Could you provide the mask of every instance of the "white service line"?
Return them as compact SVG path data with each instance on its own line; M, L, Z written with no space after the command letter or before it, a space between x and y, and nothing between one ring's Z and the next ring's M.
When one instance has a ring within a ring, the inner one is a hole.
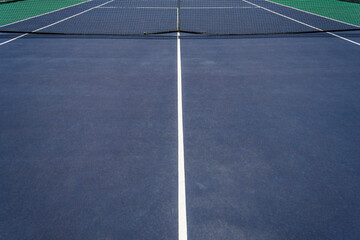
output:
M99 7L102 9L179 9L176 7ZM257 7L254 6L250 7L181 7L181 9L248 9L259 8Z
M316 30L319 31L325 31L321 29L311 25L305 23L295 19L279 13L269 9L256 4L250 2L246 0L242 0L245 2L254 6L258 6L257 7L269 12L270 12L277 15L288 19L293 21L311 28ZM325 30L326 33L331 35L333 36L349 42L354 44L360 46L360 43L354 41L344 37L338 35L330 32L326 32Z
M249 9L256 8L258 7L183 7L180 9Z
M177 9L177 7L100 7L100 9Z
M104 3L86 10L71 16L58 21L43 27L39 28L35 30L31 31L31 33L35 33L42 30L55 25L57 24L65 21L80 15L84 13L88 12L92 10L100 7L104 5L114 1L115 0L111 0ZM16 37L4 42L0 43L0 46L18 39L28 35L30 33L26 33Z
M182 83L181 60L180 34L180 33L178 31L177 36L177 84L178 118L178 240L187 240L187 225L186 202L186 197L185 176L184 150L183 129L183 118L182 95Z
M46 15L52 13L63 10L68 8L75 7L75 6L83 4L94 0L88 0L74 5L73 5L62 8L52 11L42 14L31 17L24 19L14 22L0 26L0 28L4 27L18 23L29 20L35 18Z

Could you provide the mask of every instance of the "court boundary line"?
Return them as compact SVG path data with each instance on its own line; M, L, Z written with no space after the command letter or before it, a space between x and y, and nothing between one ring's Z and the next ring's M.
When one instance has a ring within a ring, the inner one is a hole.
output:
M23 34L14 38L12 38L4 42L1 42L0 45L1 46L13 41L14 41L20 38L24 37L28 35L28 33L24 33L26 34Z
M81 15L94 9L99 8L99 7L107 4L114 1L115 0L111 0L106 2L91 8L76 14L63 19L48 25L37 29L30 32L33 33L34 33L47 28L53 26L57 24L68 20L77 16ZM11 42L23 37L24 37L30 34L31 33L28 33L21 35L11 39L4 42L0 43L0 46L4 45Z
M55 10L54 10L50 12L45 13L31 17L24 19L20 20L10 23L3 25L0 26L0 28L12 25L18 23L29 20L35 18L43 16L49 14L59 11L69 8L74 7L88 2L95 1L93 0L89 0L73 5L69 6Z
M333 36L349 42L354 44L360 46L360 43L357 42L341 36L330 32L326 32L326 31L311 25L295 19L277 12L267 8L261 6L254 3L250 2L246 0L242 0L245 2L252 5L257 6L262 9L269 12L285 18L293 21L306 26L314 29L318 31L321 31Z
M304 10L289 6L275 2L274 2L270 0L262 0L264 1L278 5L289 8L295 10L312 15L323 18L329 20L337 22L348 25L360 28L360 26L355 24L349 23L339 20L324 16L315 13L309 12Z
M183 125L183 118L182 95L182 82L181 59L180 33L180 31L177 34L177 85L178 117L178 240L187 240L187 225L186 202L186 195L185 174L184 148Z

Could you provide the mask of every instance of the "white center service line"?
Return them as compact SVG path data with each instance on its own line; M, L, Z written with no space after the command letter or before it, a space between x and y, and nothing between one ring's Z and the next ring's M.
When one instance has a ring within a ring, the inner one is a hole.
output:
M183 130L183 118L182 95L182 81L181 62L181 58L180 35L180 31L177 34L177 90L178 100L177 98L178 104L178 240L187 240L187 225L186 202L186 198L185 177L184 149Z
M325 31L321 29L311 25L305 23L295 19L279 13L269 9L256 4L250 2L246 0L242 0L245 2L251 5L256 6L259 8L285 18L293 21L311 28L316 30L318 31ZM356 45L360 46L360 43L354 41L344 37L338 35L330 32L325 32L328 34L341 39L347 41Z
M111 0L104 3L86 10L71 16L58 21L43 27L39 28L35 30L31 31L31 33L35 33L42 30L55 25L59 23L63 22L70 19L85 13L97 8L98 8L107 4L114 1L115 0ZM0 47L1 46L8 43L16 40L25 36L29 35L29 33L27 33L16 37L4 42L0 43Z

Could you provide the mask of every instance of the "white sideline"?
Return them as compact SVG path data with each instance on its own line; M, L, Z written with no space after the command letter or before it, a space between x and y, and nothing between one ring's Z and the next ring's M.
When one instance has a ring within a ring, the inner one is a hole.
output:
M328 34L341 39L347 41L356 45L360 46L360 43L357 42L344 37L338 35L330 32L327 32L321 29L311 25L305 23L295 19L279 13L269 9L253 3L246 0L242 0L245 2L251 5L256 6L259 8L277 15L288 19L293 21L311 28L316 30L319 31L323 31L327 33Z
M27 33L25 34L23 34L14 38L11 39L4 42L1 42L0 45L1 46L16 40L17 39L21 38L29 34Z
M71 16L58 21L43 27L37 29L32 31L31 33L35 33L42 30L55 25L57 24L65 21L75 17L92 10L100 7L104 5L114 1L115 0L111 0L104 3L86 10ZM29 35L29 33L26 33L11 39L4 42L0 43L0 47L1 46L11 42L23 37Z
M285 7L302 12L319 17L330 20L344 24L351 26L357 27L360 28L360 26L353 24L349 23L339 20L324 16L310 12L300 9L295 8L290 6L285 5L275 2L268 0L262 0L264 1L278 5Z
M31 17L24 19L18 21L3 25L0 26L0 28L4 27L18 23L29 20L35 18L46 15L52 13L62 10L69 8L86 3L94 0L89 0L73 5L62 8L52 11L42 14Z

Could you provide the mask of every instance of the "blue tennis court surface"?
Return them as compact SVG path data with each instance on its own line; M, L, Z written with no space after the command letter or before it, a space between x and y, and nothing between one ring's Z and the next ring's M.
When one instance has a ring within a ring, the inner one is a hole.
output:
M118 37L118 33L138 33L144 24L150 32L167 31L177 26L177 5L170 1L157 1L158 5L145 1L130 2L94 0L0 28L14 33L1 32L0 40L0 239L112 239L247 240L360 239L360 161L360 96L360 37L359 32L320 32L327 28L348 29L348 24L260 0L212 2L197 4L185 0L181 10L182 28L195 32L230 33L226 36L206 36L181 32L166 34L162 37ZM88 33L89 29L81 29L81 23L93 23L93 31L102 34L117 33L112 36L60 36L59 33ZM225 22L244 21L255 12L263 12L262 18L241 26L228 26ZM253 29L255 34L271 32L275 35L230 36L231 31L249 33ZM225 23L221 29L211 24L208 19ZM32 35L30 31L56 33L52 35ZM263 22L270 22L275 26L270 29ZM296 31L300 34L277 34ZM108 22L119 22L107 27ZM128 20L135 25L122 23ZM303 33L315 30L319 33Z
M1 113L1 238L7 239L117 239L124 237L131 239L175 239L177 235L177 170L176 113L176 82L172 81L176 76L176 53L170 50L177 47L174 41L148 41L144 44L138 40L116 40L22 39L5 46L2 50Z
M360 73L355 63L359 60L359 52L350 45L344 45L335 38L320 38L305 37L297 38L217 40L200 41L182 40L185 150L188 198L189 239L256 239L357 239L359 235L357 224L359 220L359 176L358 172L359 140L359 83L356 76Z

